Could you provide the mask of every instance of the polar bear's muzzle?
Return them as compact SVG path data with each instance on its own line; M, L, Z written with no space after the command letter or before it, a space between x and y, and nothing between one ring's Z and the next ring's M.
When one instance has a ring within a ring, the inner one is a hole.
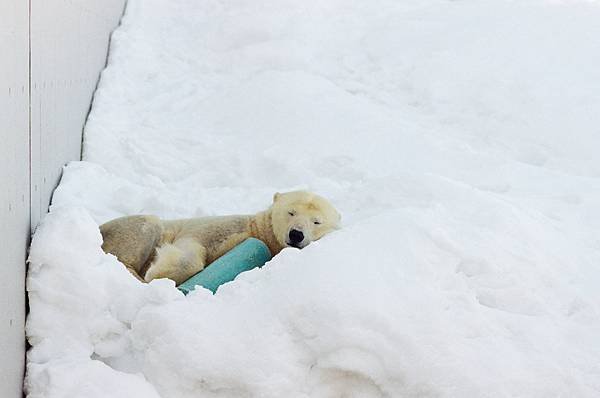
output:
M308 243L304 243L305 239L305 235L300 229L291 228L288 234L287 241L286 243L290 246L298 248L302 248L306 246L307 244Z

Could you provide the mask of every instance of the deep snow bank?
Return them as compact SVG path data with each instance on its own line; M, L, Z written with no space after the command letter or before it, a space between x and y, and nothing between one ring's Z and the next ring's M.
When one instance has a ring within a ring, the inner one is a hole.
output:
M52 211L34 237L28 283L31 311L26 330L33 347L28 356L27 386L31 397L203 397L594 396L600 394L600 239L600 162L597 158L600 97L600 7L597 3L389 1L273 1L245 2L130 0L124 24L115 34L109 66L104 74L86 130L85 161L70 164L54 197ZM262 269L246 273L213 296L203 289L185 298L167 280L140 285L112 257L101 252L97 224L122 214L151 213L166 217L255 212L266 207L274 191L307 187L331 198L344 215L344 228L301 251L286 250Z

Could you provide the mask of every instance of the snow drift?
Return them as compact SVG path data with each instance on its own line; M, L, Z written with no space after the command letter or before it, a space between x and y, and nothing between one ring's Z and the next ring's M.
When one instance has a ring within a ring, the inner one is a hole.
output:
M596 396L600 394L600 163L596 152L600 146L600 5L594 2L502 1L246 1L130 0L122 26L115 32L110 55L85 132L84 161L68 164L48 215L36 233L31 250L28 286L31 309L26 329L30 343L26 384L29 397L217 397ZM256 212L267 207L274 191L309 188L331 199L343 214L344 228L301 251L287 249L262 268L243 274L213 295L201 288L185 298L168 279L140 285L111 255L103 254L98 224L124 214L149 213L168 218Z

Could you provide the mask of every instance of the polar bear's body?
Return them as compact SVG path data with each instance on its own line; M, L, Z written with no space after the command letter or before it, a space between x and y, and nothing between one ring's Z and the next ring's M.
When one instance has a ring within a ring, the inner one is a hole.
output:
M302 248L338 227L340 216L327 200L312 193L300 191L281 194L275 194L272 206L265 211L252 215L243 215L199 218L176 220L162 220L153 216L139 215L122 217L103 224L100 228L104 241L102 247L105 252L116 255L132 274L142 281L149 281L160 278L169 278L179 284L200 271L206 266L249 237L260 239L268 246L273 255L279 253L284 247L291 246Z

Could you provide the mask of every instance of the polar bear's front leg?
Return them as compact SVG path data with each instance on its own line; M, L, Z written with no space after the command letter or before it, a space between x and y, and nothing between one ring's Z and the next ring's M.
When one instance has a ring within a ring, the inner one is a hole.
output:
M175 241L171 244L165 244L157 248L157 252L154 260L148 269L144 278L147 283L154 279L167 278L175 281L177 285L183 282L203 269L206 264L206 249L202 245L192 238L182 238Z

